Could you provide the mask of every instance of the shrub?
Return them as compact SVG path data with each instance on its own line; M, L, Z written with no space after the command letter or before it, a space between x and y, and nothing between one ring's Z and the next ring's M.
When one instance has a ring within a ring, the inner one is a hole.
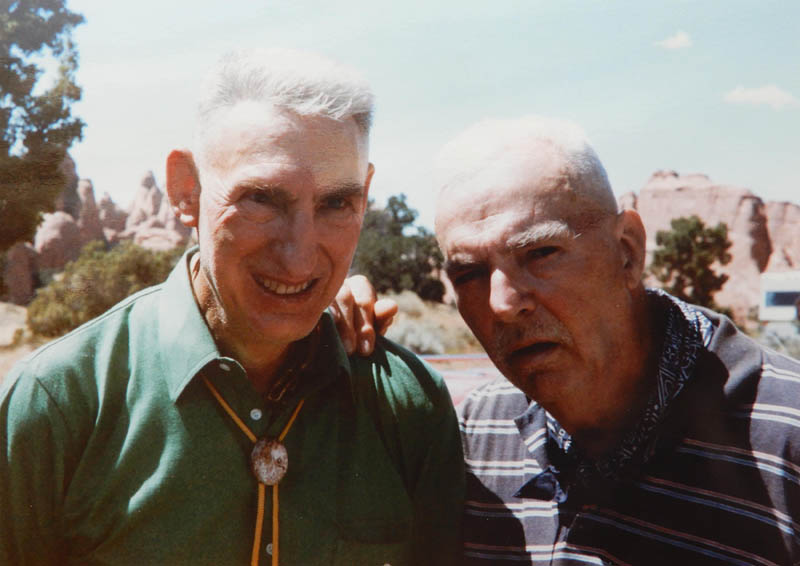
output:
M101 314L126 297L149 286L163 282L184 250L178 248L170 251L152 251L126 241L108 251L102 242L96 241L86 245L77 259L67 264L64 271L56 276L48 285L38 290L35 297L28 307L28 324L35 333L52 337L61 335Z
M411 291L406 290L401 293L386 295L398 302L399 310L394 322L387 332L387 337L418 354L447 354L482 351L481 347L454 307L431 301L424 301Z

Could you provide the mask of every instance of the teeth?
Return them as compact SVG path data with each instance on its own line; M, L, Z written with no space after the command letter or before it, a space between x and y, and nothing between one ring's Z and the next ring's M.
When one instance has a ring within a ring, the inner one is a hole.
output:
M268 279L261 279L261 284L267 289L278 295L287 295L299 293L309 288L313 281L314 280L310 280L298 285L290 286Z

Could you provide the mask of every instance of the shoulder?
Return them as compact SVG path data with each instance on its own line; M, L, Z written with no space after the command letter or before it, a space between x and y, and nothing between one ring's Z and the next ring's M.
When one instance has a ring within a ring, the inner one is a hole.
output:
M396 467L400 471L410 490L414 493L422 478L446 478L449 486L438 491L440 496L455 485L458 477L463 477L463 458L456 415L450 395L441 376L425 362L401 346L382 338L377 341L374 353L368 357L351 357L350 381L354 400L361 413L371 419Z
M697 369L699 379L691 387L692 395L685 402L691 409L689 416L694 434L713 443L723 446L735 446L753 454L769 454L772 461L779 458L795 465L800 462L800 361L790 358L762 345L743 333L726 316L711 316L715 328L711 343L699 359Z
M756 389L764 391L773 390L780 390L788 396L785 401L800 405L800 361L781 354L759 343L739 330L732 321L725 316L703 309L714 325L714 334L701 362L701 368L707 370L716 367L716 371L726 380L725 390L728 395L735 396L737 392L751 394Z
M408 410L412 408L419 410L433 410L440 406L451 407L450 397L445 384L439 373L416 355L400 345L382 337L377 340L373 354L367 357L351 356L350 361L354 385L358 389L368 388L384 398L397 410Z
M56 405L74 405L80 397L90 402L97 396L97 390L102 388L103 368L111 364L111 359L128 353L130 346L128 338L131 328L131 320L137 310L146 309L161 288L156 286L144 290L122 301L98 317L82 325L65 335L42 346L18 362L4 381L0 390L0 398L5 399L13 390L19 394L23 391L31 392L40 389L46 392Z

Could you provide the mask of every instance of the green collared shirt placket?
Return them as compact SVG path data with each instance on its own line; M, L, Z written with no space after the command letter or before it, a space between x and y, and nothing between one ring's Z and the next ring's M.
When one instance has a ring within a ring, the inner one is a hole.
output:
M397 346L383 340L373 358L348 360L328 316L323 316L319 371L278 402L268 402L252 388L242 367L234 360L220 355L195 304L184 258L163 285L141 292L90 323L29 356L5 378L0 399L0 439L6 448L0 456L0 564L248 564L254 533L257 485L248 463L252 445L213 398L199 377L201 370L256 436L277 436L300 397L307 400L284 443L289 453L289 471L280 485L281 564L444 564L456 562L463 486L463 460L451 402L439 376ZM268 565L271 524L271 498L267 493L262 562Z

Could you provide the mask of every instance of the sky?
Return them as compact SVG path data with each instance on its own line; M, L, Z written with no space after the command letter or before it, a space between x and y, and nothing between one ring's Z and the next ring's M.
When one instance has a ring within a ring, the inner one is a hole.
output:
M433 226L434 189L431 182L431 161L442 144L479 119L541 114L574 120L586 130L607 170L616 195L640 190L652 173L660 169L707 174L715 183L746 187L766 200L800 201L800 3L795 0L694 0L602 1L556 0L318 1L293 0L155 1L68 0L68 6L87 20L73 32L81 58L77 78L84 94L73 110L86 122L83 139L70 149L80 177L92 179L97 199L107 191L120 206L127 206L146 171L152 170L163 189L165 157L171 149L190 146L195 101L201 80L208 66L227 50L253 45L310 49L356 67L369 79L377 98L370 157L377 168L370 193L380 205L392 194L405 193L424 226Z

